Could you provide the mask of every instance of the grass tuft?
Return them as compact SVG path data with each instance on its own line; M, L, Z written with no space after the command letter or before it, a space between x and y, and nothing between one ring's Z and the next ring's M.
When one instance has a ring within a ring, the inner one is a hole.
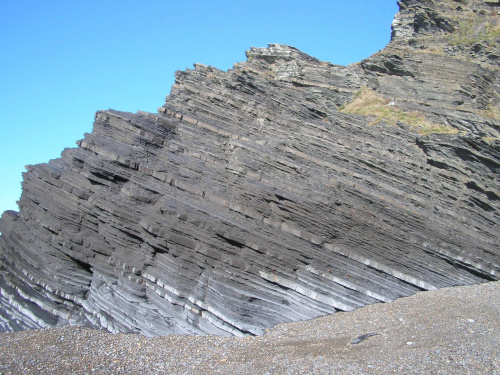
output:
M483 137L482 139L488 143L491 143L496 141L500 141L500 137Z
M471 45L486 41L495 44L500 36L500 22L498 22L498 15L495 10L494 15L476 15L460 20L458 29L453 33L451 35L450 44L459 46L460 45Z
M488 105L487 109L482 112L482 115L491 119L500 120L500 110L498 107L490 105Z
M425 118L424 114L418 111L407 112L402 110L388 100L384 98L364 85L354 96L353 101L339 108L342 113L362 115L373 117L373 119L369 124L370 126L378 124L382 121L391 126L396 126L398 122L402 122L410 126L423 135L432 133L453 134L458 133L458 130L448 126L434 124L430 122Z

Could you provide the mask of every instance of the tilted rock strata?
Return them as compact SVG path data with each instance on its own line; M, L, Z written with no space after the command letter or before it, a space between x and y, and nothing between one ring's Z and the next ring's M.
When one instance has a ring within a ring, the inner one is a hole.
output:
M393 25L393 39L387 48L359 64L343 67L317 60L291 47L280 45L250 49L247 61L226 72L196 63L194 69L176 73L176 82L159 114L101 111L96 114L93 130L73 149L65 149L60 159L29 167L25 174L19 212L5 212L0 221L0 328L6 331L66 324L102 327L112 332L139 332L149 336L175 333L254 335L278 323L307 319L437 288L499 279L500 141L499 122L491 108L498 108L500 73L493 60L473 56L468 59L421 51L413 42L442 31L408 29L423 6L437 18L440 2L402 1L401 11ZM344 114L341 110L362 87L369 87L406 112L417 111L434 123L456 129L461 133L421 135L402 122L395 128L382 123L370 127L371 116ZM491 9L485 2L461 2L463 11Z

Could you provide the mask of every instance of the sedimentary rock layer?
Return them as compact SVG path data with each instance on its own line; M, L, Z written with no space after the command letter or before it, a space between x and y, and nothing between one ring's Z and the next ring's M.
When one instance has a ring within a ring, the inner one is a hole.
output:
M498 39L478 31L479 49L455 42L466 21L494 31L499 19L495 4L483 1L405 1L393 24L393 39L386 49L359 63L344 67L317 60L292 47L275 44L247 51L248 60L225 72L196 63L194 69L176 73L176 82L158 114L103 111L96 113L93 131L78 142L78 148L64 150L60 159L29 167L24 176L20 212L6 211L0 221L0 328L6 331L66 324L105 328L113 332L139 332L149 336L175 333L254 335L278 323L307 319L437 288L499 279L500 141ZM379 113L358 113L347 110L364 89L385 100L378 108L402 117L394 124ZM412 116L426 119L423 125L412 125Z

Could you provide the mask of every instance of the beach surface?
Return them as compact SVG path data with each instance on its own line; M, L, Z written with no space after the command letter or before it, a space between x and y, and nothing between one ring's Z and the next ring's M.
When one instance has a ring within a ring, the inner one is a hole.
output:
M265 335L256 337L178 336L173 335L152 338L131 334L111 334L107 332L70 326L12 333L0 333L0 374L253 374L500 374L500 282L492 282L473 286L446 288L430 292L424 292L389 303L372 305L345 313L339 313L304 322L281 324L267 331Z

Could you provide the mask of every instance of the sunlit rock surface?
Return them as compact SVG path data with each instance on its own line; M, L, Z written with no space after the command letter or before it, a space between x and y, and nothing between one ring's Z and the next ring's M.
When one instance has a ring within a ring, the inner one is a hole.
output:
M317 60L292 47L275 44L247 51L247 61L226 72L196 63L194 69L176 73L176 82L158 114L103 111L96 113L93 131L78 142L78 148L64 150L60 159L28 167L24 180L19 212L5 211L0 221L0 329L6 331L68 324L104 328L112 332L139 332L147 336L177 333L236 335L258 334L277 323L307 319L447 286L471 284L500 279L500 196L499 25L498 4L492 1L403 1L393 24L392 41L384 50L357 64L344 67ZM370 93L380 102L359 104L361 91Z

